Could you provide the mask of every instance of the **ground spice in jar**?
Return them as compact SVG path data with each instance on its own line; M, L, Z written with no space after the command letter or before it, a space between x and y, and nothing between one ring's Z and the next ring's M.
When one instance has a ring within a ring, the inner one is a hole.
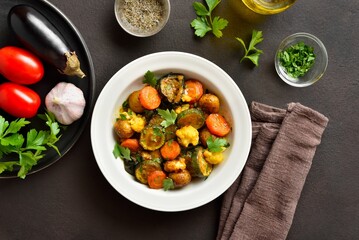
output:
M157 26L160 22L163 16L163 7L161 3L157 0L124 0L124 2L121 10L123 16L128 23L135 28L144 31L148 31L152 29Z

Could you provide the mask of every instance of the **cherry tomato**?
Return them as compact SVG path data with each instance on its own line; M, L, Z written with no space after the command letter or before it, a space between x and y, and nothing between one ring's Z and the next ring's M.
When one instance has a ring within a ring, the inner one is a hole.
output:
M37 56L30 52L21 48L16 47L12 46L8 46L0 49L0 74L9 80L15 83L27 85L36 83L42 79L44 74L44 67L42 63Z
M35 116L41 103L41 99L37 93L31 89L25 86L9 82L0 84L0 108L2 109L11 115L15 117L22 118L30 118Z

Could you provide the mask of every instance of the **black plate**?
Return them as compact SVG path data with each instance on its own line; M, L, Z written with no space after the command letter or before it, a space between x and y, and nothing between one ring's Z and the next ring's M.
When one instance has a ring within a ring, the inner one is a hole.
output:
M38 162L32 169L29 174L36 172L45 168L57 161L69 151L79 138L83 131L90 116L94 102L94 93L95 79L93 63L88 49L80 33L67 17L62 12L49 2L41 0L0 0L0 48L10 45L16 46L24 48L17 40L9 28L7 22L7 16L10 9L14 6L20 4L27 4L35 8L48 18L58 29L67 41L71 47L77 54L81 63L81 68L86 75L82 80L76 77L70 77L61 74L53 67L44 63L45 67L45 76L41 81L33 85L27 86L38 92L43 102L46 95L58 82L70 82L76 85L83 91L86 101L86 106L82 117L62 131L62 137L56 145L61 153L61 157L52 149L47 150L45 157ZM39 128L43 126L43 121L36 118L30 119L32 128ZM14 172L4 172L0 174L0 178L5 178L16 177L18 169L14 169ZM0 114L10 121L14 119L4 112L0 110ZM45 109L44 104L41 105L38 113L44 113ZM8 81L0 75L0 83Z

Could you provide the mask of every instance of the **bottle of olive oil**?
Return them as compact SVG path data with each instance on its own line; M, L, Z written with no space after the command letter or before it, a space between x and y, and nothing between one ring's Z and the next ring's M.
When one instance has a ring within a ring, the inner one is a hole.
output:
M282 12L289 8L289 7L293 5L296 0L242 0L242 1L248 8L257 13L266 15L275 14Z

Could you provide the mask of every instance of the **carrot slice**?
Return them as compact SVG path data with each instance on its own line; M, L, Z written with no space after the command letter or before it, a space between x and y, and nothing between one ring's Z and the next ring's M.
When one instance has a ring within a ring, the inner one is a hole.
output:
M146 86L140 90L139 97L140 102L143 107L149 110L153 110L159 107L161 100L157 90L154 87L150 86Z
M163 158L167 160L173 160L180 154L181 150L180 146L178 142L174 140L169 140L171 141L167 141L161 148L160 151Z
M163 188L163 182L165 178L166 180L166 175L163 171L159 170L156 170L152 172L148 175L148 184L150 188L155 189L159 189Z
M125 139L120 145L123 147L130 149L131 152L136 152L140 149L140 145L138 139L132 139L128 138L130 139Z
M200 99L204 92L203 85L197 80L187 80L185 83L185 88L184 95L181 100L191 103L197 102Z
M211 113L206 119L206 125L209 131L213 134L217 136L222 137L226 135L230 132L231 129L229 124L228 123L222 115L215 113Z
M126 148L130 149L131 152L138 152L136 151L140 150L140 144L136 138L128 138L122 141L121 146Z

